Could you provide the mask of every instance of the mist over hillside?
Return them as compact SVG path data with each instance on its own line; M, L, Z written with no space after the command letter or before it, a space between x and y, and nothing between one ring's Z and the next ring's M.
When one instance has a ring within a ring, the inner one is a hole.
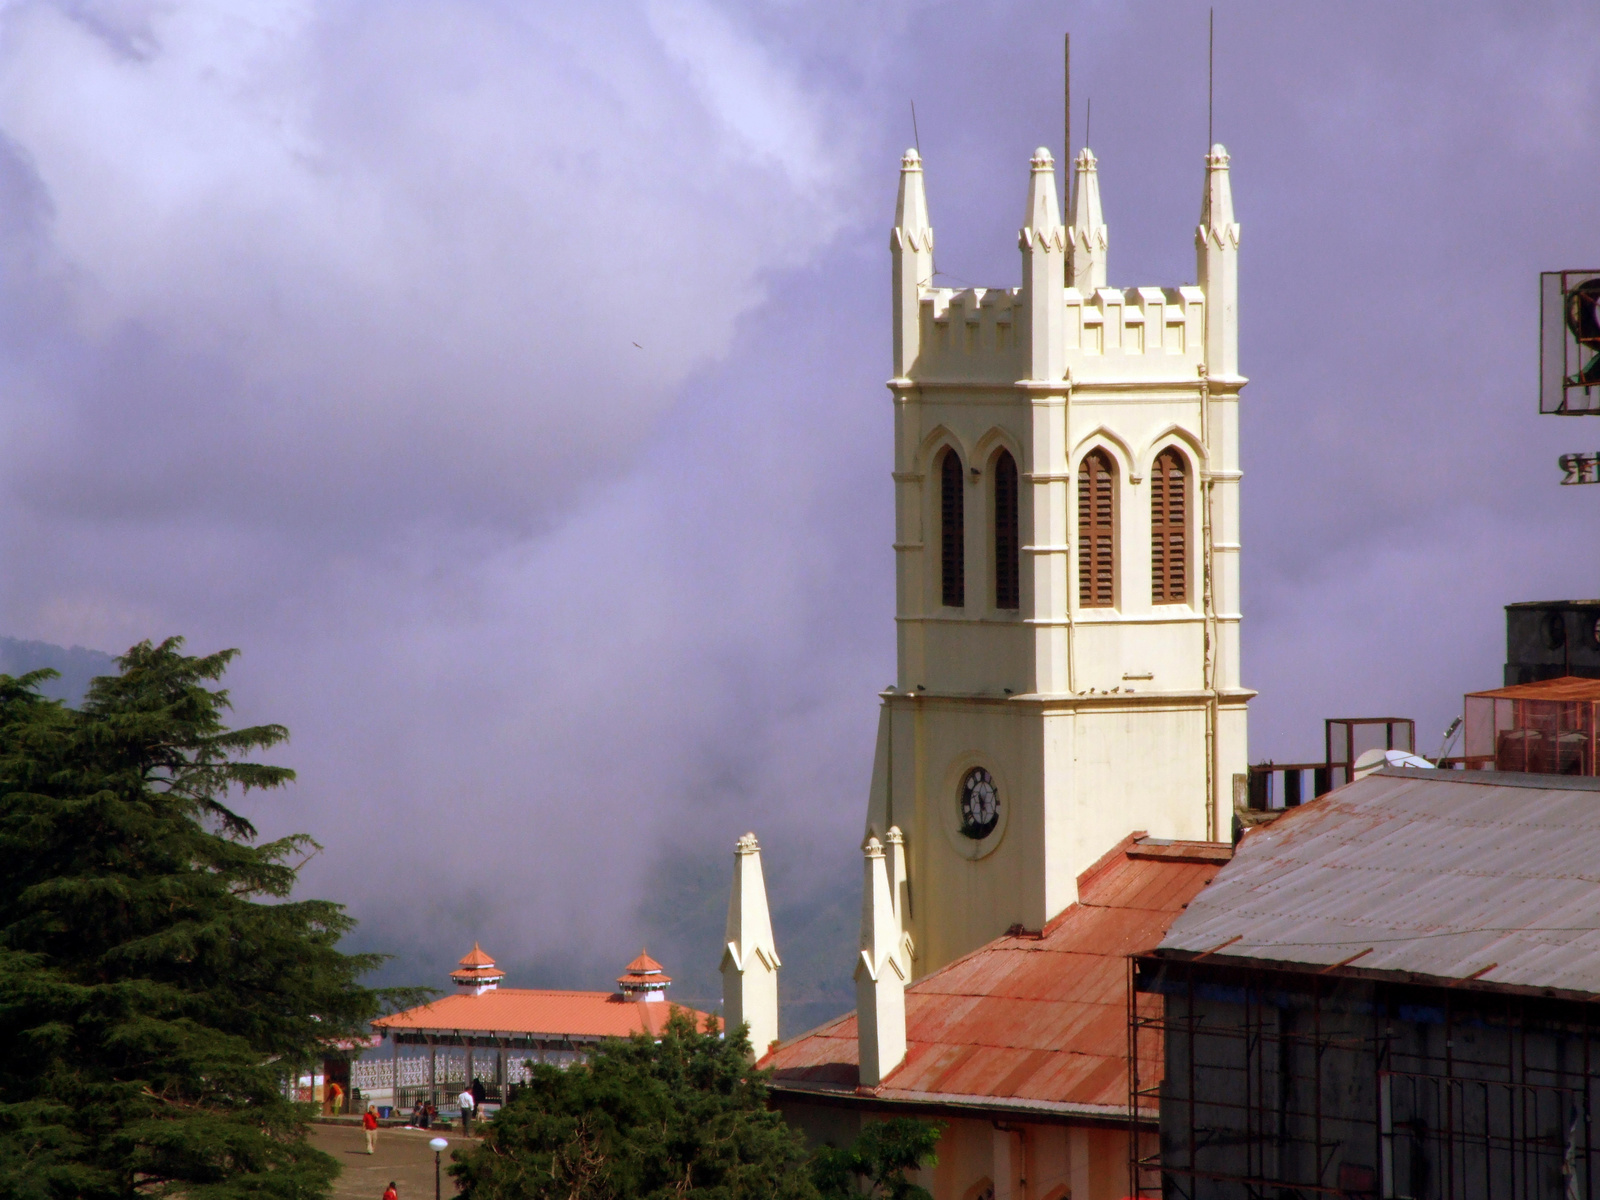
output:
M59 677L44 682L38 689L43 695L64 701L74 706L80 704L93 677L118 674L115 658L110 654L76 645L69 648L39 641L0 637L0 673L16 676L42 668L49 668L59 673Z
M837 860L789 868L770 850L762 855L776 947L780 960L780 1037L790 1038L855 1007L852 973L856 956L861 907L859 854L842 853ZM640 927L649 932L649 951L674 977L671 999L706 1011L720 1010L723 937L733 870L732 846L711 851L669 850L656 861L640 912Z
M780 958L780 1029L782 1037L792 1037L854 1007L852 975L860 915L859 856L841 853L837 861L789 865L778 852L764 855L774 933ZM673 976L672 1000L706 1011L720 1011L721 981L719 969L733 864L732 845L715 849L664 847L656 856L636 919L641 943ZM442 897L411 891L400 881L395 902L374 915L351 937L352 946L395 955L370 982L443 986L464 946L437 944L428 934L472 919L470 913L441 911ZM114 655L80 646L64 647L40 641L0 637L0 672L14 676L46 667L60 674L40 686L41 693L77 706L94 677L118 673ZM606 957L570 950L524 962L511 947L489 947L510 975L508 986L609 989L626 961L638 948Z

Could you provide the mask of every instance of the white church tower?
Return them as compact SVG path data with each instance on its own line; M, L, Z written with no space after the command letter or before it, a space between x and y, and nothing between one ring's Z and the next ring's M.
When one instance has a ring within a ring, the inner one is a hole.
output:
M1076 877L1134 829L1170 839L1227 839L1237 781L1247 772L1246 691L1239 678L1239 528L1237 251L1226 151L1218 144L1207 154L1193 287L1108 287L1109 232L1102 214L1097 160L1087 148L1077 156L1070 223L1063 224L1050 152L1033 156L1021 231L1022 286L1013 289L935 287L932 233L919 154L905 153L893 235L893 319L898 678L883 696L866 834L898 852L881 867L911 978L921 976L1017 926L1037 930L1076 899Z

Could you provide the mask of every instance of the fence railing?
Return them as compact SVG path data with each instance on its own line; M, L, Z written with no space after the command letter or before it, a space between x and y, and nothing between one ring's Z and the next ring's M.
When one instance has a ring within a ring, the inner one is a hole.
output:
M1342 786L1351 779L1351 766L1347 763L1265 763L1250 765L1246 807L1257 812L1292 808ZM1443 758L1435 764L1442 769L1494 769L1495 757L1474 755Z

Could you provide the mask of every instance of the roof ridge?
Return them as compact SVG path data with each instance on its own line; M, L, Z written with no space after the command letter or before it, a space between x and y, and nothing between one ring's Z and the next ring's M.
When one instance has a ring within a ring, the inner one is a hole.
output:
M1149 836L1148 831L1135 831L1128 834L1086 869L1078 875L1076 883L1080 898L1085 887L1113 864L1118 857L1125 855L1126 851L1140 839Z

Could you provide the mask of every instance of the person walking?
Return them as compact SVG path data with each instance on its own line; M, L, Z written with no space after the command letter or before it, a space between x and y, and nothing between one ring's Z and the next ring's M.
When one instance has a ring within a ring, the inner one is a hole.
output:
M375 1153L375 1144L378 1127L378 1117L374 1106L369 1103L363 1116L362 1121L366 1136L367 1152L370 1155Z
M395 1181L391 1181L382 1196L382 1200L399 1200Z
M338 1082L330 1082L326 1089L326 1115L337 1115L340 1111L344 1090Z
M471 1136L471 1124L476 1104L476 1100L470 1087L464 1088L457 1098L461 1111L463 1136Z

